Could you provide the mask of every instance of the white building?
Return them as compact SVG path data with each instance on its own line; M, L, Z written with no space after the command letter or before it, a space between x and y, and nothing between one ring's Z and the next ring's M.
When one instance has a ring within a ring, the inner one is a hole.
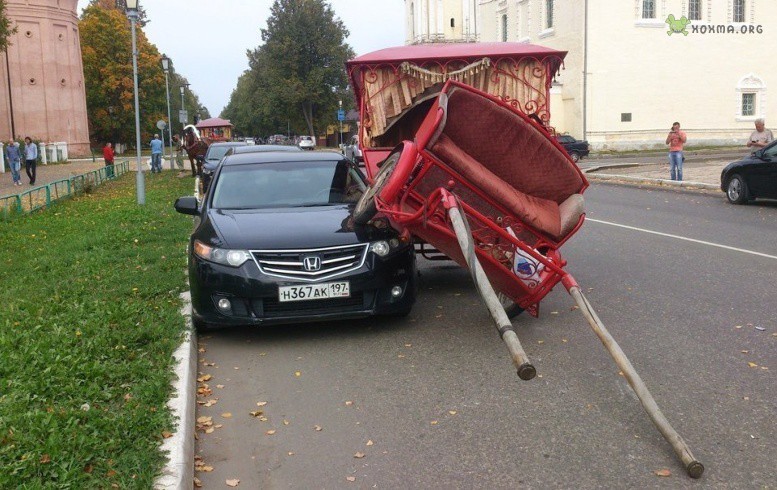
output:
M406 44L413 44L435 42L473 42L478 41L478 0L405 0L406 24Z
M772 47L777 45L777 18L774 1L760 0L477 0L477 11L469 16L476 21L470 24L480 41L526 42L568 51L564 67L552 92L551 106L552 124L557 130L588 139L594 148L628 149L633 148L663 147L667 132L674 121L679 121L688 135L690 145L741 144L752 130L755 118L764 117L768 127L777 128L777 93L768 98L768 87L777 90L777 65L771 58ZM427 4L444 7L442 20L446 20L456 2L464 10L473 0L416 0L405 4L416 6L408 11L408 40L425 41L422 35L448 35L443 21L432 22L433 30L421 30L425 22L417 16L426 12Z

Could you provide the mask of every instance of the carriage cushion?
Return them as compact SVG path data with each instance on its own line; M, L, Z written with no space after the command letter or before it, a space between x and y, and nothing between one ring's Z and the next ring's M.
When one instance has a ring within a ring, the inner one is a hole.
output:
M506 184L502 179L486 168L455 144L444 132L439 137L431 150L437 157L447 164L465 180L470 183L474 184L486 194L502 204L514 215L530 226L545 233L554 238L558 239L563 236L562 229L563 224L560 207L555 201L526 194L517 189ZM573 204L565 205L565 215L571 215L575 210ZM570 221L571 217L567 216L564 221Z
M448 95L445 120L442 134L446 135L460 148L494 175L525 194L560 204L572 195L580 192L583 182L576 168L545 134L514 112L478 94L459 88L454 88Z

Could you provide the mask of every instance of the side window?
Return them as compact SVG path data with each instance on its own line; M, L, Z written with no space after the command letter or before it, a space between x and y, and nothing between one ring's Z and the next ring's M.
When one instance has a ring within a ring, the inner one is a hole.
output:
M764 152L763 154L764 158L769 159L773 161L777 161L777 145L771 145L773 146L767 148Z

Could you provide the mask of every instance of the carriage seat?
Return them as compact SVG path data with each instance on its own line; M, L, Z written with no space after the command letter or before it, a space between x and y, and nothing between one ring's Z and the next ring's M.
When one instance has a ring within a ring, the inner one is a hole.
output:
M438 104L446 113L425 147L469 182L500 203L525 223L559 241L567 236L575 227L584 211L583 191L584 182L575 166L550 139L524 117L486 97L457 86L438 99Z

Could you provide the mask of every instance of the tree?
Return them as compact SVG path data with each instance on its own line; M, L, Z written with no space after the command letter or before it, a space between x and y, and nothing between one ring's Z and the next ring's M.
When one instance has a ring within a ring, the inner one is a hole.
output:
M9 44L9 38L17 31L17 27L12 25L10 20L7 15L5 0L0 0L0 51L5 51Z
M318 122L319 115L323 114L326 122L332 121L338 105L339 93L347 89L347 79L344 67L345 62L354 56L353 50L344 41L348 33L341 20L336 18L330 5L323 0L275 0L265 29L261 31L263 45L248 53L250 70L242 76L224 113L235 118L236 125L249 120L257 130L273 126L269 132L278 132L279 126L285 128L288 123L310 135L319 134L325 124ZM250 115L237 106L248 103L237 96L247 98L250 103L257 103Z

